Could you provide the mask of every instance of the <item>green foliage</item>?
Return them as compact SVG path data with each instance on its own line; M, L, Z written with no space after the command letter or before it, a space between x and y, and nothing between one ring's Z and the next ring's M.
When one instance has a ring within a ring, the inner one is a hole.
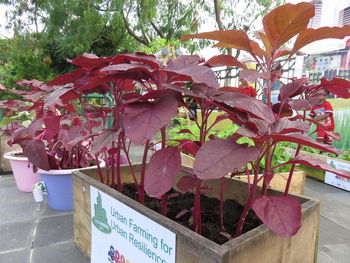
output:
M3 118L1 122L0 123L0 127L3 127L8 124L12 122L20 120L24 122L21 123L26 127L29 125L34 118L34 117L33 113L29 113L28 111L24 111L22 112L18 112L14 115L11 117L9 117Z
M173 120L178 124L172 127L167 130L168 140L168 145L174 146L179 144L179 143L171 140L182 140L186 139L194 141L199 141L200 131L198 127L194 122L187 119L181 118L174 118ZM213 135L220 139L224 139L229 137L235 133L239 129L239 125L234 124L226 126L223 130L213 130L213 129L208 132L206 140L209 140L209 135ZM251 146L255 144L251 138L243 137L236 141L240 144L247 143ZM193 134L185 133L178 133L184 129L188 129Z

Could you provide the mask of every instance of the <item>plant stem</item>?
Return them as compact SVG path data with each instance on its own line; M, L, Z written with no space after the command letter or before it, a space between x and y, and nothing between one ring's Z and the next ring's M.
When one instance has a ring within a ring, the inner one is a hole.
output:
M165 216L166 216L167 212L167 195L166 193L162 195L161 199L162 211L162 215ZM162 145L162 149L165 149L166 145L166 130L165 126L161 128Z
M141 186L139 198L139 202L142 204L144 204L144 187L145 177L145 173L147 158L148 151L149 145L149 140L148 140L145 145L144 150L142 162L141 173Z
M195 197L193 211L193 219L194 231L200 234L202 233L201 220L201 198L201 185L200 185L196 187L195 193Z
M244 210L241 215L238 225L236 229L236 237L240 236L242 232L244 223L247 215L253 203L256 190L257 187L258 173L255 173L254 177L253 186L250 192L249 191L249 196L245 207Z
M225 178L223 177L219 180L221 180L220 199L220 222L221 230L224 231L224 198L225 182Z
M98 172L100 179L101 183L104 184L104 181L102 172L99 162L99 160L96 154L95 159L97 166Z

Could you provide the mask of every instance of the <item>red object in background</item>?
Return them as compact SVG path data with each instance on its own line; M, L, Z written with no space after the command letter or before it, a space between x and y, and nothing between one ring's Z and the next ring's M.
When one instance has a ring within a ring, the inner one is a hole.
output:
M255 98L257 95L257 93L253 87L248 85L249 86L243 87L244 86L235 87L225 86L220 88L220 90L225 91L232 92L236 92L244 94Z

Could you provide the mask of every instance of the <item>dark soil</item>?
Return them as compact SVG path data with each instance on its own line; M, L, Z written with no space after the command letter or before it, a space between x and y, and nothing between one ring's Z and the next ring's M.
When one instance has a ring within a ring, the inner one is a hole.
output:
M220 225L220 203L218 199L214 198L210 198L202 194L201 196L202 235L205 237L215 242L220 245L225 243L229 240L228 236L230 235L234 238L236 229L239 219L244 207L233 200L226 200L224 203L224 231L221 230ZM194 193L181 193L172 189L168 194L168 198L167 217L192 230L191 220L192 220L191 210L194 202ZM246 219L243 229L243 233L247 232L252 229L262 224L253 211L250 211ZM145 206L161 214L161 202L159 199L148 197L146 194L145 199ZM123 194L137 201L138 201L138 195L134 184L127 184L123 186ZM184 210L188 210L188 212L177 218L175 217Z

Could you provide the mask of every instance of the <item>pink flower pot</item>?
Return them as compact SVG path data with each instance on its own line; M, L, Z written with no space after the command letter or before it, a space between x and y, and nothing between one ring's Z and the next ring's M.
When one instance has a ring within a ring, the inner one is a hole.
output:
M17 187L20 191L25 192L32 192L32 185L36 184L37 182L41 181L39 175L33 172L32 166L28 161L27 157L13 155L17 152L7 152L9 153L5 153L4 158L8 159L10 162L13 173Z

